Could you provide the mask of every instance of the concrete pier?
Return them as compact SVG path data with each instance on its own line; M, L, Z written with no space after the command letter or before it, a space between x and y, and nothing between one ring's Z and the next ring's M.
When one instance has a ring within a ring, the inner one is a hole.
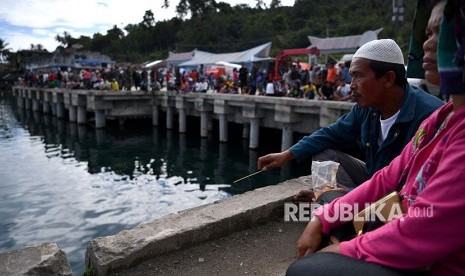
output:
M285 123L283 124L282 133L282 138L281 149L282 151L286 150L292 146L293 144L293 133L290 125Z
M32 110L35 112L39 112L40 110L40 104L39 100L35 99L32 99Z
M186 110L184 109L179 109L179 119L178 117L179 123L179 133L186 133Z
M159 110L158 106L153 106L152 109L152 125L154 126L158 126L159 124Z
M24 98L20 96L18 96L17 99L17 104L19 108L24 108Z
M25 109L27 110L31 110L32 108L32 100L28 98L25 98Z
M77 107L75 106L70 106L68 112L69 112L68 117L70 122L75 122L73 123L77 122Z
M51 113L58 118L65 118L65 112L68 112L69 121L84 124L94 116L96 129L106 127L106 120L122 120L142 118L152 118L152 126L160 126L170 130L174 128L176 117L179 133L187 133L187 121L189 116L198 118L200 125L199 133L202 138L207 137L209 132L213 130L214 123L218 123L219 133L219 141L228 143L228 123L242 124L242 138L248 140L248 144L251 149L255 149L259 147L260 128L264 127L282 130L282 142L281 147L284 151L292 145L294 132L307 134L329 125L351 109L354 104L345 102L321 101L315 101L282 97L271 97L231 94L216 94L195 93L179 94L171 91L165 92L150 93L138 91L115 91L74 90L41 88L13 87L14 94L17 98L17 103L19 108L40 109L44 113ZM166 122L160 122L160 113L164 113L166 117Z
M84 106L78 106L77 109L77 120L78 124L86 124L87 122L87 112Z
M104 128L106 127L106 123L105 112L104 110L95 110L95 127L98 129Z
M200 125L200 135L203 139L204 138L208 136L208 125L209 121L208 112L203 111L201 112Z
M45 114L49 114L50 112L50 103L45 101L42 104L42 112Z
M57 109L56 113L57 113L56 115L58 119L64 119L65 117L65 110L64 105L61 101L61 103L57 103L56 105Z
M227 142L228 140L228 122L225 114L220 114L219 117L219 141L222 142Z
M57 114L57 104L55 103L51 103L51 112L53 116L56 116Z
M166 112L166 128L171 130L172 128L173 130L173 108L168 106Z
M258 148L259 144L259 119L257 118L253 118L255 119L251 119L250 128L250 134L249 147L250 149L254 149Z

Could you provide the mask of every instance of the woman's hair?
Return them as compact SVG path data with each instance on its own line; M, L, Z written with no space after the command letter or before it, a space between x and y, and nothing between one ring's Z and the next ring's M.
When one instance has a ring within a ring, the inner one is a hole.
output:
M379 78L389 71L393 71L396 75L395 84L401 87L404 87L407 83L405 66L401 64L390 63L372 60L370 60L370 68L374 71L376 79L377 78Z

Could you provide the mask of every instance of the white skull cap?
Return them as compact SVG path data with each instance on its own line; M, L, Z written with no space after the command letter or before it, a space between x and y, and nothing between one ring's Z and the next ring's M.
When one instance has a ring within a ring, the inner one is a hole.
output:
M404 61L403 54L400 48L394 40L390 39L382 39L378 40L374 40L367 43L361 46L356 52L353 56L353 58L363 58L372 60L384 62L404 65Z

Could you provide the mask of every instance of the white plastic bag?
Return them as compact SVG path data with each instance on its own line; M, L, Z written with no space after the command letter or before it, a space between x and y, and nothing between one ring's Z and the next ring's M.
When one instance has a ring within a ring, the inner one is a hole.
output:
M317 197L322 193L329 190L336 188L336 176L339 165L339 163L334 161L312 161L312 188L314 192Z

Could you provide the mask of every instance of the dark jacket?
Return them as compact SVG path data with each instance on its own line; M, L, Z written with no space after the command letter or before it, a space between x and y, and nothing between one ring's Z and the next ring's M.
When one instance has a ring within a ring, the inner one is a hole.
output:
M362 108L355 104L350 112L344 115L331 125L323 128L303 138L296 144L290 148L290 151L295 158L300 161L326 149L335 149L343 151L348 150L358 149L362 151L365 157L367 173L370 177L377 171L390 163L395 157L399 155L404 147L412 138L420 124L425 119L434 111L445 103L435 97L430 95L416 87L407 85L400 112L396 121L389 131L388 135L382 144L378 146L378 140L380 128L380 112L375 108Z

